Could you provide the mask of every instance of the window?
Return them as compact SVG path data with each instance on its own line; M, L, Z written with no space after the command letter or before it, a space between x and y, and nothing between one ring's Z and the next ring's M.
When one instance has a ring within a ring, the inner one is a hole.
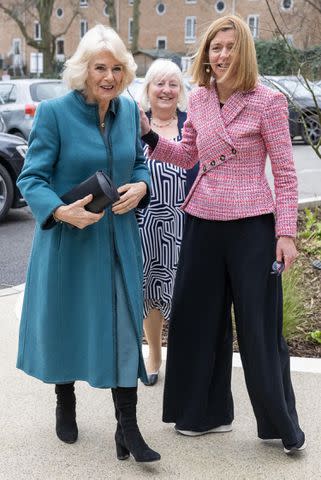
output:
M88 21L84 19L83 18L80 22L80 38L81 38L87 33L88 29Z
M192 58L190 57L185 56L181 57L181 68L183 73L189 72L188 71L192 63Z
M131 18L129 18L128 23L128 41L129 43L132 42L133 36L133 19Z
M167 37L159 37L161 36L157 37L156 46L157 49L160 50L165 50L167 47Z
M186 17L185 20L185 43L194 43L196 39L196 17L194 16L192 17Z
M281 6L282 10L287 11L291 10L293 6L293 0L282 0L281 2Z
M248 18L248 22L247 22L250 29L254 38L258 38L259 36L259 15L249 15Z
M163 15L166 11L166 7L164 3L160 2L159 2L156 7L156 11L158 15Z
M37 21L35 21L34 24L34 39L36 40L40 40L42 39L41 32L41 24Z
M197 3L197 0L185 0L185 3L189 4L193 4Z
M56 55L59 56L64 56L64 40L62 39L57 39L56 44Z
M223 1L217 1L215 4L215 10L219 13L223 13L226 7L225 2Z
M62 18L64 13L63 9L59 7L59 9L58 7L56 11L56 15L58 18Z
M133 5L133 0L128 0L128 5Z
M79 6L82 7L88 7L88 0L80 0L79 2Z
M21 39L19 38L14 38L12 42L12 51L14 55L21 55Z
M107 5L106 5L103 10L104 17L105 16L109 16L108 7Z

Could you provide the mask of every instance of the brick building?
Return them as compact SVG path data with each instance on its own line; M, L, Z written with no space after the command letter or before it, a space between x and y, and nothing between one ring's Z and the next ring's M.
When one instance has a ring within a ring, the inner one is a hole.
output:
M158 56L174 56L182 61L183 70L188 65L188 56L196 49L197 39L214 19L226 14L232 13L240 15L249 25L255 38L269 39L276 35L276 28L264 0L141 0L140 16L139 51L136 57L139 68L138 74L142 75L152 60ZM73 53L80 39L87 30L98 23L109 24L108 11L103 0L82 0L76 1L56 0L51 23L53 34L63 31L70 20L75 4L79 12L67 32L56 40L56 61L63 61ZM320 33L321 14L319 14L303 0L269 0L281 28L296 47L303 48L321 43ZM0 10L0 65L9 66L11 74L20 75L23 67L27 74L41 68L41 57L34 48L29 47L15 22ZM130 50L132 41L133 11L133 0L115 0L118 31ZM29 33L40 42L42 35L40 25L33 16L24 15L23 21Z

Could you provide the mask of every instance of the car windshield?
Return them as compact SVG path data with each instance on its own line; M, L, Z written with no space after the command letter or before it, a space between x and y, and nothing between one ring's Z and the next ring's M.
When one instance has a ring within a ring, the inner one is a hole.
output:
M40 102L47 99L54 98L64 95L68 90L65 84L61 82L35 82L30 85L30 92L32 100L36 102Z
M13 84L9 84L1 83L0 81L0 93L1 99L0 103L2 104L4 103L8 103L11 101L11 97L14 90L14 86Z
M144 79L142 78L135 78L129 86L124 90L123 94L128 97L129 96L133 98L138 101L140 98L144 81Z
M291 94L296 96L297 97L301 97L310 96L311 94L308 88L305 84L305 80L302 80L302 82L298 79L281 79L276 82L276 83L281 85L285 87ZM314 94L320 96L321 96L321 87L309 82L309 84L313 90Z

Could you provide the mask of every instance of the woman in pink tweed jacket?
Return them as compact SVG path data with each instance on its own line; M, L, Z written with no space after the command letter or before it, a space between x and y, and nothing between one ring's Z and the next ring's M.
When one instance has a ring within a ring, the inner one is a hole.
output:
M288 126L288 110L286 97L259 84L254 43L249 29L244 21L234 16L226 16L212 23L202 40L193 65L193 78L201 86L192 92L181 142L176 144L154 134L142 114L143 140L150 145L151 157L188 168L200 161L199 174L182 208L188 213L175 285L168 339L167 363L164 396L163 421L176 423L175 428L179 433L190 436L231 431L234 416L231 388L232 345L231 308L233 303L239 345L247 387L257 422L259 437L263 439L281 438L286 454L305 449L305 437L299 425L290 374L288 349L282 335L282 294L281 277L271 273L273 261L278 260L288 269L297 255L294 241L297 218L297 181ZM275 189L275 202L265 175L267 154L271 160Z

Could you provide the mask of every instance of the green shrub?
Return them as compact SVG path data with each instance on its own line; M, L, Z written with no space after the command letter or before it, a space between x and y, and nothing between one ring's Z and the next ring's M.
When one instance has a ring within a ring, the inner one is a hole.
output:
M316 331L309 332L306 338L309 340L313 341L313 342L321 344L321 332L320 330L316 330Z
M294 267L293 267L283 275L283 334L286 339L290 338L297 332L297 328L304 319L305 309L304 301L299 282L300 279L298 270Z

